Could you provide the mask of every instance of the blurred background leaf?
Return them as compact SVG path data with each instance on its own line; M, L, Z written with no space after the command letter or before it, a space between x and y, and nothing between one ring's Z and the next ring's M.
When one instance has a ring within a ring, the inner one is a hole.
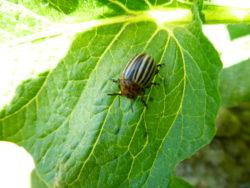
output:
M222 106L226 107L230 107L237 106L242 103L250 101L250 75L249 77L250 69L250 59L249 59L245 61L222 70L221 76L220 87L222 102Z
M189 183L182 179L178 177L173 177L171 180L169 187L170 188L192 188L194 187L189 184Z
M245 24L244 23L240 24L231 24L227 25L227 27L231 40L233 40L239 38L243 36L250 35L250 26L249 24Z

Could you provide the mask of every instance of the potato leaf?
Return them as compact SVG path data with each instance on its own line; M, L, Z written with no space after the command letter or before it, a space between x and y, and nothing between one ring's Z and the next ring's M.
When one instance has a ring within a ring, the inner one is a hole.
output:
M115 16L110 24L101 24L77 35L74 40L66 55L53 70L40 75L35 79L27 80L18 87L15 98L0 113L0 139L16 143L24 148L33 156L36 166L36 176L49 187L165 187L169 185L176 165L182 160L190 156L200 148L211 140L214 135L214 122L219 105L218 80L221 64L218 54L203 34L200 22L196 20L187 25L162 25L147 17L137 20L132 18L115 22ZM163 65L155 79L159 86L154 86L147 89L145 98L148 105L148 110L138 100L132 101L124 97L108 96L108 93L119 92L118 87L110 80L119 77L125 66L132 57L143 51L153 56L156 62Z

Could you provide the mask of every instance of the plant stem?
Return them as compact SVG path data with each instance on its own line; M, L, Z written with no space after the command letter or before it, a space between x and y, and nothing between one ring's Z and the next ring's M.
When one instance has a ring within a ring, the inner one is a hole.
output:
M9 45L15 45L34 41L50 37L56 37L64 34L65 35L73 36L75 33L84 31L94 27L111 24L125 22L133 22L150 20L157 22L160 26L165 24L170 25L178 25L187 24L192 22L192 14L191 9L186 6L185 8L162 8L158 9L158 7L148 11L143 12L138 12L134 15L127 15L119 16L112 18L108 18L104 19L94 20L86 22L71 24L62 24L54 25L50 28L38 33L24 37L17 39L19 40L10 41ZM246 9L238 8L220 7L216 5L206 5L202 12L204 15L204 24L218 24L241 23L250 23L250 8Z
M250 23L250 8L246 9L240 8L227 7L207 5L208 6L205 6L202 12L204 15L205 19L204 24L220 24L239 23Z
M245 8L239 7L230 6L228 5L216 4L209 2L204 1L204 4L202 12L203 13L205 18L204 23L205 24L220 24L239 23L250 23L250 7L243 7ZM187 8L191 9L194 3L183 0L178 0L178 6L183 8Z

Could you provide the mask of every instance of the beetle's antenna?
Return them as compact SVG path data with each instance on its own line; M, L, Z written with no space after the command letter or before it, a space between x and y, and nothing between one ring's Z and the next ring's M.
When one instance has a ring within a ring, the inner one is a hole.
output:
M146 108L147 109L148 109L148 105L147 104L143 97L141 97L140 100L142 103Z
M151 85L157 86L161 85L160 84L156 82L152 82Z
M117 95L121 96L121 93L110 93L106 95L114 96L118 96Z
M162 63L160 64L155 65L158 67L160 67L164 65L163 63Z

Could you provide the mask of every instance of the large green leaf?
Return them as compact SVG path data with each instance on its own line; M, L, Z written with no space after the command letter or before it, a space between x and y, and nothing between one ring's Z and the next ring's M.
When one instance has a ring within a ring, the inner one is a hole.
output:
M12 102L0 111L0 139L16 143L24 148L33 156L36 166L35 183L52 187L141 187L165 187L169 185L175 166L182 160L191 155L211 140L214 134L214 122L219 105L218 86L218 77L221 66L218 54L202 33L200 22L195 21L187 25L160 25L146 17L138 19L131 17L125 20L115 21L115 16L110 23L106 22L79 34L75 38L67 54L53 70L39 75L36 79L29 79L20 85ZM146 93L146 98L149 108L145 108L138 100L132 101L124 97L111 97L106 94L118 91L118 87L111 82L111 78L118 78L124 67L133 56L141 52L146 52L155 58L156 62L164 64L155 80L161 85L149 88Z
M226 107L230 107L237 106L242 103L250 101L250 88L249 90L250 82L249 76L250 68L250 59L249 59L230 67L223 70L221 76L220 89L222 97L222 105Z

